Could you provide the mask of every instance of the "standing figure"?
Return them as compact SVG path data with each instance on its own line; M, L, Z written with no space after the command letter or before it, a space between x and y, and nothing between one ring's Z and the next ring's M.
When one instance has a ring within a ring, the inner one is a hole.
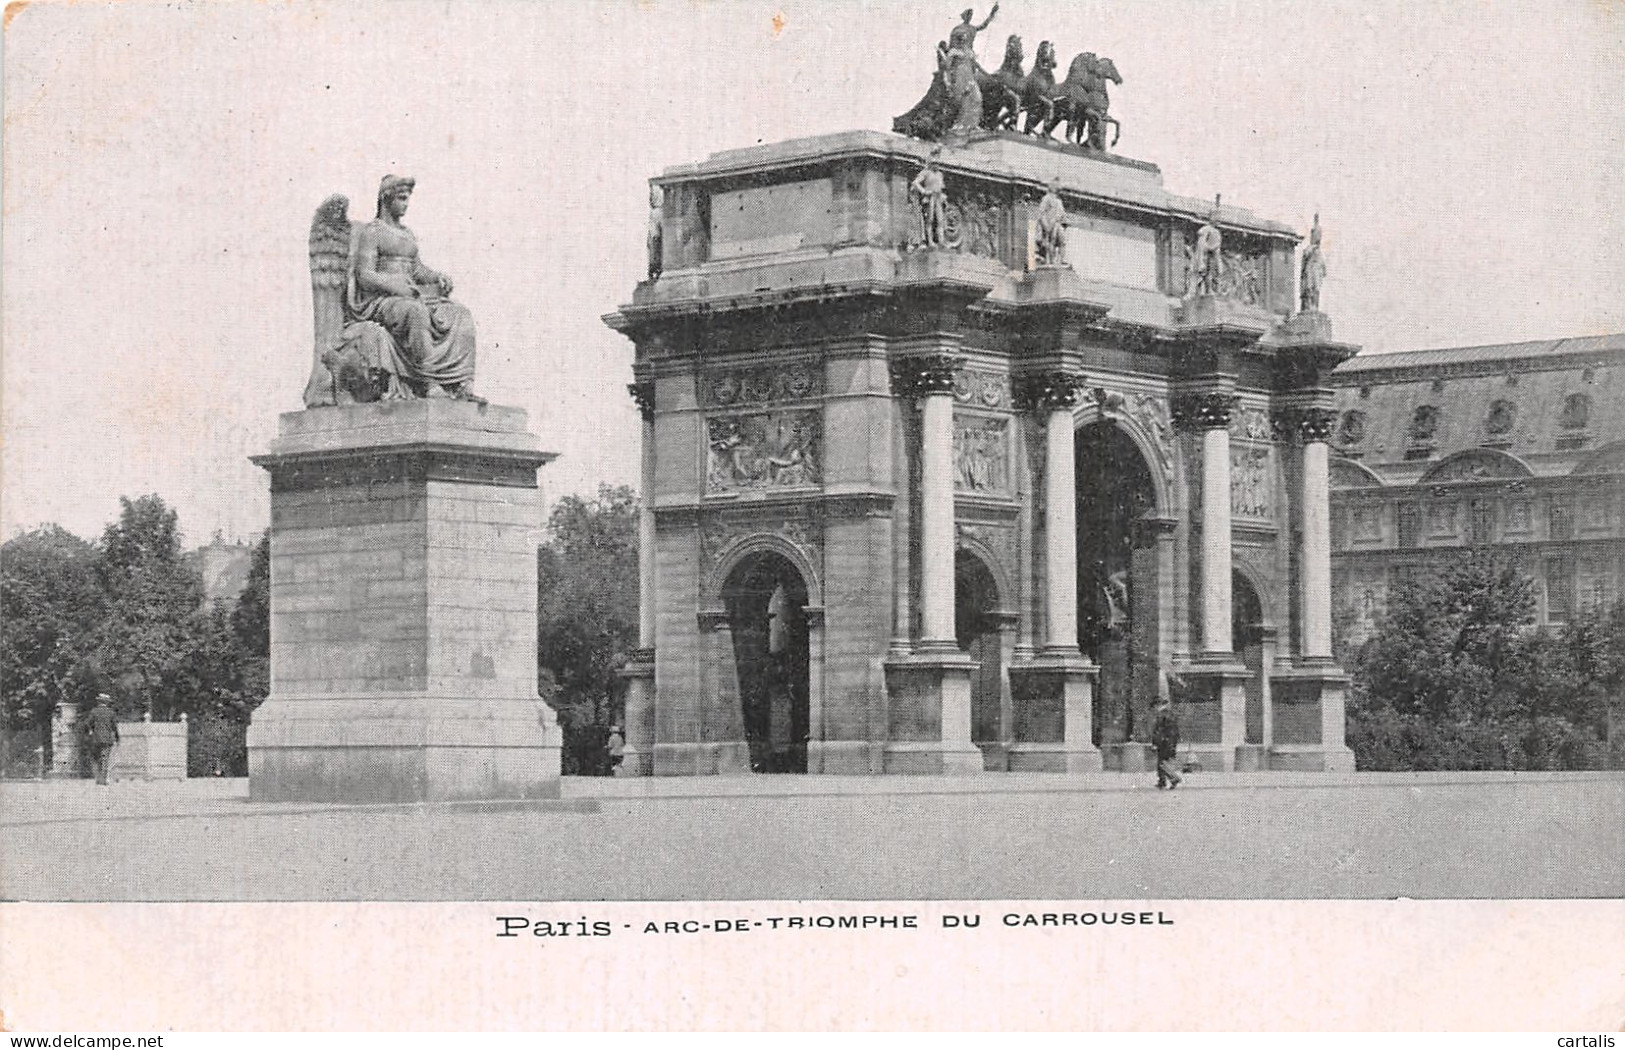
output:
M1321 289L1326 275L1326 269L1321 246L1322 235L1317 212L1315 215L1309 243L1302 258L1300 289L1300 307L1303 312L1318 312Z
M617 725L612 727L606 744L611 776L621 776L624 759L625 739L621 727Z
M1187 297L1202 295L1219 295L1223 271L1223 261L1221 252L1222 234L1213 223L1217 216L1219 202L1217 198L1207 221L1197 230L1190 254Z
M659 277L663 269L663 208L663 191L658 185L651 185L649 195L649 213L647 235L648 267L648 276L651 280Z
M910 192L919 198L923 227L923 244L927 247L945 247L946 229L946 200L944 179L936 163L941 151L934 148L925 164L910 185Z
M85 725L96 781L99 785L107 785L112 753L120 739L116 717L110 706L110 697L102 692L96 698L96 703L87 717Z
M1065 264L1065 230L1067 222L1067 213L1059 194L1059 182L1051 181L1037 211L1036 252L1038 266L1059 266Z
M983 115L982 98L978 78L979 69L974 50L977 34L988 27L999 9L995 3L986 19L979 25L972 23L973 9L965 9L962 13L962 20L950 33L946 48L939 52L939 65L942 69L950 98L956 106L956 114L952 127L964 130L979 128Z
M1180 734L1178 722L1173 714L1169 700L1165 696L1157 701L1152 731L1152 742L1156 751L1157 765L1157 788L1176 789L1182 779L1174 765L1179 743Z

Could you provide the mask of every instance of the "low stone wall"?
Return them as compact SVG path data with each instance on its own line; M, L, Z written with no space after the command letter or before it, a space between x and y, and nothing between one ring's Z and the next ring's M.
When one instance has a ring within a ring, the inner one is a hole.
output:
M187 773L188 726L184 720L177 722L123 722L119 724L120 742L114 750L110 778L116 780L185 780Z

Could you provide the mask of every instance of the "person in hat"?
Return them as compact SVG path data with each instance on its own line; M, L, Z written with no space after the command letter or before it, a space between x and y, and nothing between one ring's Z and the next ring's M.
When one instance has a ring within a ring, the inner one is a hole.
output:
M607 743L607 748L610 764L610 771L612 776L620 776L624 757L625 739L621 727L617 725L612 727Z
M1175 759L1179 742L1179 726L1168 699L1164 697L1157 700L1151 736L1157 759L1157 788L1176 789L1182 779L1175 766Z
M97 695L95 704L86 719L86 731L96 782L100 785L107 785L112 753L119 741L119 731L116 716L111 707L111 699L105 692Z

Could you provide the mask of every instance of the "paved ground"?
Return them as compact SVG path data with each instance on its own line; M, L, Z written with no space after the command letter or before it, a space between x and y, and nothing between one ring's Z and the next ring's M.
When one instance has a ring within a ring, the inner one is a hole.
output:
M1590 774L1192 775L1177 793L1157 792L1148 777L1011 775L970 778L753 777L567 781L563 801L537 805L320 807L252 804L243 781L192 781L182 784L5 783L0 791L0 896L26 900L379 900L1046 899L1625 897L1625 774Z

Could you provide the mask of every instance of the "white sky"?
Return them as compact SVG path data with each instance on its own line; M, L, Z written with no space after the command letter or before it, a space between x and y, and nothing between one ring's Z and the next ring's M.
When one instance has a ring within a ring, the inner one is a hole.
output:
M189 542L256 535L268 517L265 475L245 458L269 445L278 412L297 409L310 361L311 319L306 241L313 209L333 191L351 196L353 218L369 219L378 177L392 171L419 179L409 218L429 264L452 275L480 330L480 392L530 410L532 427L562 457L542 472L548 497L637 479L636 414L626 393L632 347L598 320L628 297L644 266L645 180L665 167L745 144L859 128L886 129L927 87L934 49L964 4L755 2L133 3L34 3L10 17L4 48L4 376L0 535L51 520L91 537L116 515L118 496L157 491L177 507ZM1321 210L1330 272L1323 302L1341 337L1377 351L1625 331L1625 5L1608 1L1050 2L1007 0L979 46L984 65L997 66L1007 34L1055 41L1063 66L1083 49L1111 56L1126 80L1112 95L1125 155L1159 163L1172 191L1236 204L1302 228Z

